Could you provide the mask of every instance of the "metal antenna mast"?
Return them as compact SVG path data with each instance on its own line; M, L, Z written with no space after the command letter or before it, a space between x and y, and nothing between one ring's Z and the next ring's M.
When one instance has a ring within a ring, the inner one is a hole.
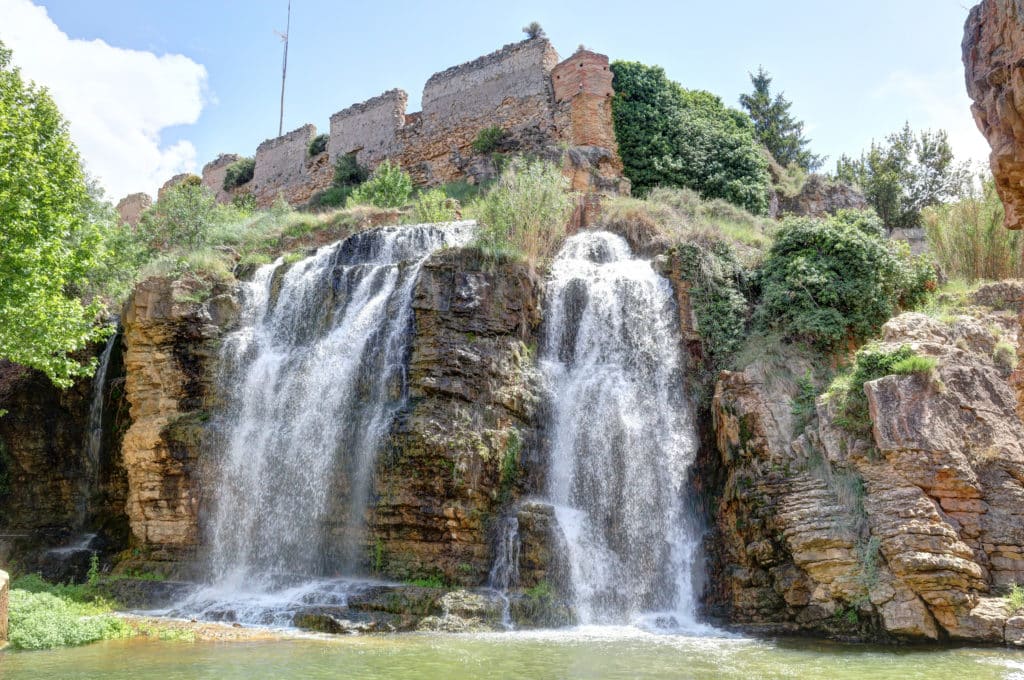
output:
M279 128L278 136L280 137L283 133L283 114L284 106L285 84L287 71L288 47L290 28L290 12L291 0L288 1L288 10L286 30L283 34L279 32L275 31L282 40L284 44L284 51L282 71L282 79L280 105Z

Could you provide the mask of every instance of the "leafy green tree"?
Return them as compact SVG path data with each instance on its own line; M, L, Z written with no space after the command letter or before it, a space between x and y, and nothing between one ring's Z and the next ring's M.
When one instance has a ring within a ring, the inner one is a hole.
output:
M395 208L404 206L411 198L413 187L411 177L397 163L393 163L389 160L384 160L375 170L371 178L357 187L348 198L347 205L367 204L383 208Z
M808 172L813 172L822 166L824 158L814 154L808 149L810 141L803 136L804 122L795 119L790 112L791 104L781 93L772 96L770 89L772 77L760 66L756 74L749 74L754 89L752 93L740 95L740 102L753 121L756 137L768 150L779 164L786 166L794 164Z
M611 66L614 76L613 120L625 171L637 194L642 195L658 185L691 188L706 198L721 198L759 214L767 212L769 183L766 160L754 135L754 128L747 114L724 106L718 97L705 91L687 90L668 78L662 68L633 62L616 61Z
M886 240L880 219L871 211L842 210L827 219L789 218L785 220L758 274L763 294L756 319L762 328L780 331L788 337L806 341L826 350L838 348L848 341L861 341L875 332L897 309L910 307L922 301L926 293L935 287L935 268L924 258L910 256L907 244Z
M860 187L868 201L882 219L888 229L917 227L921 225L921 211L925 208L959 197L970 183L970 174L966 165L956 161L946 132L925 130L916 136L908 122L901 130L888 136L883 143L875 143L856 160L844 155L838 160L836 173L839 179Z
M165 191L156 204L145 211L140 219L139 230L151 250L165 250L175 247L194 249L206 244L208 230L224 221L224 210L217 204L215 196L208 188L190 181L184 181Z
M67 125L47 91L25 80L11 62L12 53L0 43L0 357L43 371L58 386L69 386L75 376L90 375L96 361L82 363L70 355L107 335L110 330L95 323L103 305L98 299L85 306L71 291L84 287L86 274L99 262L102 234L89 220L89 197L78 153L70 138Z

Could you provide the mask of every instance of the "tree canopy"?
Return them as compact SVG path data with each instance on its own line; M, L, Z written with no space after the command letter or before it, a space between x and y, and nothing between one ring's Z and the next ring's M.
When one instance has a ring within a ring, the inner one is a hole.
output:
M822 166L824 158L814 154L808 148L810 140L803 136L804 123L794 118L790 111L792 103L785 99L782 93L772 96L770 89L772 78L763 68L759 68L756 74L750 74L751 83L754 87L753 93L740 95L740 103L749 115L753 122L756 137L768 150L779 164L786 166L794 164L808 172L813 172Z
M0 43L0 357L45 372L56 385L69 386L73 377L91 374L94 363L77 361L71 354L92 342L101 340L110 330L95 324L103 303L84 304L73 294L84 287L86 274L97 265L102 252L101 228L89 221L90 199L78 152L71 141L66 123L47 91L23 79L19 70L12 65L12 53Z
M953 199L961 195L970 180L969 172L965 164L956 162L946 132L925 130L916 136L908 122L899 132L888 135L882 143L873 143L857 160L843 155L837 163L837 175L839 179L860 187L869 203L882 219L888 229L920 227L922 209Z
M759 214L767 212L769 181L767 162L754 135L754 128L748 116L742 112L726 107L718 97L706 91L687 90L668 78L662 68L634 62L615 61L611 66L614 77L613 117L617 139L626 174L638 196L659 185L691 188L706 198L721 198Z

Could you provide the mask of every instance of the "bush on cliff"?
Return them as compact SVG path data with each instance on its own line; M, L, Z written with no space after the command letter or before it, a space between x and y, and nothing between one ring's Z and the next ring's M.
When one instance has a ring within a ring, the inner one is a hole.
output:
M325 134L320 134L313 138L308 147L308 155L312 157L320 154L327 150L327 146L329 139L329 135Z
M418 195L413 205L412 223L429 223L448 222L457 219L457 210L459 203L454 199L449 198L442 188L433 188Z
M574 206L573 196L568 192L568 182L557 165L544 161L515 159L509 165L489 191L469 208L468 212L481 223L474 243L492 256L522 256L533 262L540 262L552 256L564 238L568 221Z
M413 189L411 177L397 164L385 159L375 170L370 179L356 187L349 197L346 206L351 207L358 205L370 205L382 208L396 208L404 206L409 202Z
M757 319L762 329L779 331L793 339L803 340L823 350L835 350L848 342L860 342L875 332L897 309L911 307L921 302L929 290L935 287L935 269L927 259L911 257L905 244L887 241L883 236L881 221L870 211L841 211L828 219L789 218L783 224L758 275L762 293Z
M242 158L229 165L226 169L222 188L226 191L230 191L251 181L254 175L255 161L253 158Z
M677 83L668 79L663 69L634 62L616 61L611 66L614 76L613 121L626 175L638 195L644 195L656 186L689 187L705 198L721 198L757 214L767 213L770 182L765 155L754 137L754 127L746 113L725 107L719 98L708 92L684 89Z
M144 212L140 220L138 231L151 250L167 250L174 247L196 248L206 243L208 231L216 225L237 217L232 207L218 205L212 192L204 186L182 183L168 189L155 204Z

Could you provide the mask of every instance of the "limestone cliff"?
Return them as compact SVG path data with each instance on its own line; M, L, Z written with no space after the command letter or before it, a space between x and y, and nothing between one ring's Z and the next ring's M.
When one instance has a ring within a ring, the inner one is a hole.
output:
M123 321L125 330L126 395L129 402L132 423L123 440L124 461L128 472L127 510L134 542L142 561L175 563L192 559L199 540L199 516L202 473L199 456L203 422L208 418L218 338L235 320L238 305L227 290L211 296L197 290L198 282L149 279L139 284L126 305Z
M540 282L525 263L513 262L491 264L473 249L451 249L438 252L423 265L413 296L414 327L409 368L409 403L396 420L388 450L379 459L375 481L376 503L370 516L370 550L377 572L399 578L439 576L448 582L469 585L485 584L492 560L491 535L504 506L520 493L532 444L532 419L538 396L532 361L533 336L539 321Z
M1019 229L1024 225L1024 127L1024 11L1017 0L984 0L971 10L965 25L962 47L968 93L973 101L971 109L978 127L991 145L990 163L998 192L1005 206L1005 223L1008 228Z
M791 631L802 630L854 638L954 639L1019 643L1023 618L1010 611L1003 591L1024 579L1024 428L1017 414L1018 402L1010 383L1024 285L998 284L978 290L968 313L942 321L912 312L890 320L882 329L882 351L907 347L938 362L932 374L891 375L864 383L871 419L871 432L850 431L833 399L819 397L815 415L793 408L797 384L771 376L762 362L739 372L724 372L717 386L713 406L719 453L728 476L720 503L716 528L721 550L716 556L726 575L710 598L712 609L738 623ZM810 365L792 365L795 376Z

